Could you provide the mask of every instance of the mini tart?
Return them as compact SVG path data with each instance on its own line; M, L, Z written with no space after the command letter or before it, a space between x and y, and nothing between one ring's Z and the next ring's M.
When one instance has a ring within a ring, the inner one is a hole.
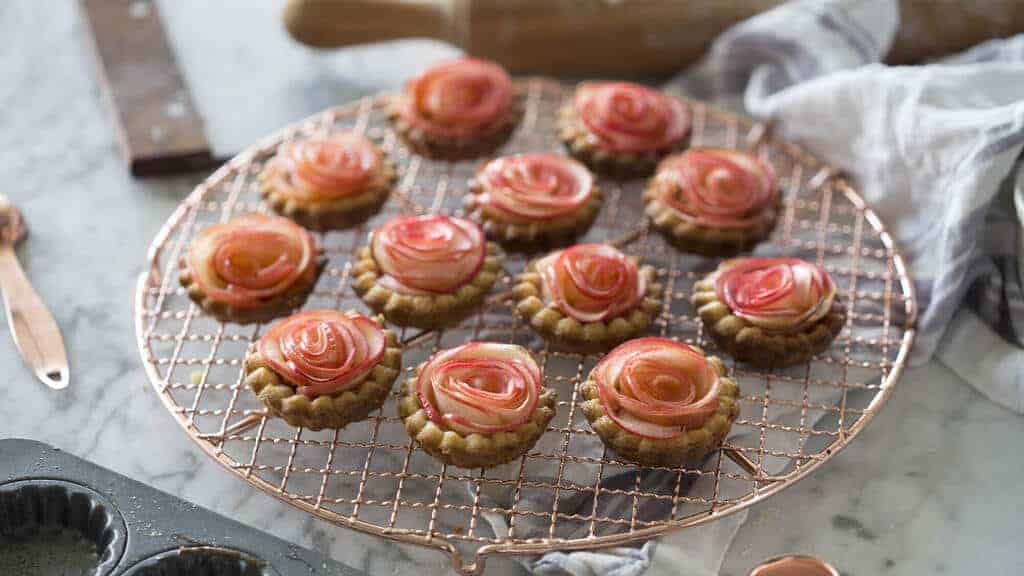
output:
M754 156L733 150L702 148L691 149L663 160L648 185L644 195L646 211L654 226L674 245L680 249L710 257L731 256L750 249L769 235L774 227L780 206L780 197L774 172L771 167Z
M419 76L408 82L400 95L394 99L389 114L394 130L410 148L421 155L443 160L457 160L471 158L492 152L508 140L521 119L523 111L522 100L506 71L495 62L466 57L440 63L429 68Z
M573 99L560 109L558 123L560 137L571 154L599 173L618 178L629 178L651 174L663 156L684 147L690 130L690 115L683 103L676 98L642 85L623 82L584 82L577 86Z
M295 426L318 430L326 428L337 429L365 418L384 403L401 368L401 352L395 332L381 328L381 322L354 312L343 313L335 310L314 310L296 314L277 322L257 343L245 360L245 382L272 413Z
M369 245L359 250L352 271L354 289L372 309L384 315L387 320L397 325L431 329L457 323L481 303L502 272L500 251L497 245L486 241L484 233L476 224L468 220L443 216L408 216L394 218L370 233Z
M627 257L612 246L601 244L579 244L564 250L556 251L529 263L513 289L517 314L526 321L543 337L558 348L579 352L594 352L605 351L619 343L644 333L660 310L662 286L655 282L656 272L652 266L640 266L635 258Z
M738 360L761 368L782 367L805 363L828 347L841 330L845 322L845 310L838 296L835 285L828 273L816 265L797 258L738 258L725 261L710 275L694 284L693 302L708 334L719 347Z
M354 132L340 132L325 136L312 137L282 144L275 156L268 161L259 178L262 194L273 209L309 228L319 230L348 227L359 223L378 211L387 199L396 179L396 169L385 153L366 137Z
M601 209L602 195L590 171L582 164L565 156L549 153L537 153L508 156L495 159L482 166L469 185L471 193L465 200L471 218L480 223L487 235L509 249L527 251L570 243L589 229Z
M605 356L592 371L581 389L584 398L583 411L593 429L606 445L624 458L648 466L675 466L700 460L708 453L721 445L739 413L739 388L726 374L725 366L718 358L705 356L701 350L667 338L640 338L624 343Z
M311 233L286 218L250 214L237 217L227 222L208 226L197 235L179 262L179 280L189 296L200 308L220 320L242 323L263 322L281 316L302 305L313 288L325 261Z
M397 409L408 433L425 451L444 463L465 468L484 468L506 463L522 455L532 448L545 431L555 412L557 393L543 386L542 372L527 350L515 345L486 342L471 342L452 349L441 351L419 367L416 376L407 380Z

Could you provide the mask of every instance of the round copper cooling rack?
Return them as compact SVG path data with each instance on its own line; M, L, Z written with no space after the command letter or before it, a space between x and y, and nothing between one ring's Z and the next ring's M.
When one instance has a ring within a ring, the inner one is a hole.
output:
M210 457L254 486L328 522L404 542L433 547L450 554L454 568L466 574L481 573L488 554L528 554L619 545L714 520L754 504L805 477L848 444L884 405L903 369L914 338L915 298L907 269L879 219L842 176L796 146L775 140L767 126L692 101L692 145L747 149L773 164L785 194L785 211L770 241L757 248L757 254L788 254L816 261L833 275L849 309L846 327L829 350L807 365L763 372L727 361L741 388L741 413L724 447L698 467L640 468L605 450L582 416L576 388L600 356L554 352L516 318L506 297L511 277L526 264L523 256L509 255L505 277L485 306L454 328L438 332L402 331L403 365L409 371L436 350L474 339L519 343L529 348L543 365L547 385L559 391L558 413L538 444L517 462L482 471L443 466L421 451L405 434L393 397L373 417L339 431L308 431L269 417L242 381L243 355L265 327L218 322L194 306L176 280L179 256L202 226L250 211L266 212L254 180L279 143L300 135L343 129L360 130L381 144L399 166L400 182L383 211L359 228L318 235L330 261L305 307L367 310L349 287L351 258L371 228L397 213L460 213L467 180L479 164L435 162L410 153L397 139L387 124L384 95L331 109L286 128L235 157L196 188L167 221L149 248L149 268L139 279L135 304L136 332L142 359L154 389L180 426ZM600 181L606 196L600 217L583 240L612 242L658 268L665 288L663 310L651 332L717 351L705 338L688 299L692 283L718 262L674 250L646 226L641 197L643 181ZM527 94L526 115L514 138L499 153L560 149L554 119L568 89L552 81L531 78L518 84Z

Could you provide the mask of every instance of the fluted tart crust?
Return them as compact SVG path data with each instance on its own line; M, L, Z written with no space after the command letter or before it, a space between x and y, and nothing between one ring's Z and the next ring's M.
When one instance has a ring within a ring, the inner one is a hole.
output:
M649 182L644 194L646 213L657 230L678 249L711 257L732 256L750 249L768 237L775 225L780 208L781 198L773 169L755 156L734 150L699 148L668 157L661 162L655 175Z
M828 348L845 324L846 312L833 281L826 271L811 263L795 258L738 258L723 262L715 272L694 284L692 301L705 327L705 332L718 346L736 359L761 368L783 367L806 363Z
M571 154L595 171L607 176L618 178L631 178L651 174L662 157L685 147L690 129L690 113L679 99L642 85L623 82L584 82L577 86L573 99L559 109L558 122L559 136Z
M543 375L529 352L520 346L487 342L471 342L455 348L439 352L418 368L416 377L407 379L398 406L398 411L408 433L422 449L444 463L464 468L490 467L509 462L527 452L543 434L555 413L557 393L543 386Z
M382 328L382 318L372 319L355 312L344 313L333 310L315 310L296 314L277 323L258 341L245 359L245 382L272 414L293 425L314 430L342 428L351 423L362 420L383 405L401 368L401 352L395 332Z
M359 249L352 269L354 290L374 310L396 325L430 329L458 323L481 303L502 273L502 255L497 245L487 241L481 228L469 220L440 216L411 216L392 219L371 233L368 246Z
M454 161L476 157L492 152L508 140L520 121L523 113L523 98L504 69L495 62L465 57L436 64L408 82L401 93L392 100L389 110L389 117L395 131L408 147L417 153L435 159Z
M700 461L705 455L722 444L739 413L739 388L727 375L724 365L718 358L705 356L700 349L666 338L641 338L626 342L610 352L591 372L581 389L584 400L583 411L592 428L607 446L624 458L643 465L672 467Z
M566 245L588 230L598 215L602 202L602 194L592 174L584 165L566 156L550 153L533 153L501 157L484 164L469 182L470 193L465 199L469 217L481 225L489 237L510 250L530 251Z
M578 352L598 352L645 333L660 310L662 286L656 282L656 271L652 266L639 264L638 259L626 256L612 246L601 244L581 244L554 252L529 263L513 289L517 314L550 343L561 349Z
M179 263L179 280L189 297L203 310L221 321L241 323L263 322L286 314L302 305L312 290L326 261L312 234L288 219L248 213L226 222L207 226L197 234Z

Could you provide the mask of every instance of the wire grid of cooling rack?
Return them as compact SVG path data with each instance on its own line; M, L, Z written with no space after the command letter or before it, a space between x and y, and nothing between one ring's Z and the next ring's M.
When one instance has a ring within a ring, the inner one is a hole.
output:
M452 329L434 332L400 331L406 375L433 352L474 338L526 345L543 365L546 384L559 392L557 415L537 445L516 462L483 471L443 466L416 447L405 433L392 396L374 416L339 431L311 432L266 416L262 406L242 382L243 355L265 327L217 322L193 305L177 282L178 259L196 233L205 225L251 211L265 212L254 178L280 142L302 135L341 129L359 130L379 142L399 167L400 181L386 208L360 228L317 235L330 261L304 308L367 309L349 287L351 258L371 228L397 213L461 213L466 184L478 162L441 163L409 153L387 126L384 95L326 111L289 127L240 154L202 183L168 220L149 249L150 269L140 276L136 298L136 332L142 358L154 389L175 419L209 456L254 486L327 521L401 541L435 547L451 555L454 568L466 574L480 573L488 554L528 554L622 544L715 519L748 506L801 479L845 446L881 408L899 377L914 338L915 300L906 268L878 218L840 176L797 147L774 139L767 126L688 101L693 117L692 145L747 149L774 165L785 196L784 212L770 241L757 248L757 254L790 254L819 262L833 275L848 309L847 325L828 351L804 366L765 372L727 361L741 389L741 412L722 450L692 468L638 468L604 448L581 415L577 387L600 357L552 351L517 318L505 296L513 275L525 266L525 256L509 254L505 277L479 312ZM650 331L694 344L715 355L688 300L693 281L715 268L717 261L675 251L645 224L641 195L644 182L601 181L607 196L600 217L583 240L612 242L656 267L665 286L663 311ZM567 90L555 82L534 78L517 83L526 95L526 112L520 129L500 153L560 149L554 119Z

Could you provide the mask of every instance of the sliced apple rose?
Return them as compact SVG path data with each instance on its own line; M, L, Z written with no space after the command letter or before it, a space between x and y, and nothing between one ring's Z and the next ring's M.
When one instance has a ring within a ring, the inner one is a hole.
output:
M416 377L408 380L406 394L400 405L400 413L411 436L429 453L447 463L464 467L486 467L509 461L527 451L543 433L554 412L555 394L544 387L542 373L532 356L521 346L488 342L471 342L460 346L439 352L420 367Z
M396 177L394 165L380 148L364 135L353 131L340 131L329 134L303 137L283 143L275 156L268 161L260 176L261 191L268 202L276 211L314 229L343 228L359 222L375 212L386 201Z
M662 286L655 282L657 272L650 265L640 266L637 259L629 257L608 244L579 244L567 249L553 252L529 264L513 290L517 313L550 342L561 348L582 352L605 351L626 340L644 333L659 312Z
M599 147L620 152L641 152L666 148L678 143L685 137L689 129L689 118L681 102L654 89L637 84L624 82L590 82L582 84L577 90L574 100L576 113Z
M318 277L320 254L313 236L309 232L288 219L249 213L226 222L207 226L194 239L182 261L181 281L193 299L209 312L222 319L244 321L265 320L300 304Z
M631 340L614 349L595 366L583 388L585 398L584 412L592 426L606 444L626 458L644 464L673 466L698 459L721 443L738 413L738 390L734 382L725 376L724 366L716 358L708 358L700 350L671 339L654 337Z
M780 195L774 171L770 165L753 155L741 151L711 148L697 148L665 158L659 165L644 194L645 210L655 227L677 248L709 256L731 256L749 249L769 236L775 224L780 206Z
M637 84L624 82L584 82L577 86L573 100L561 109L559 116L559 135L571 154L595 171L614 177L630 178L650 174L663 156L683 147L690 130L690 114L681 100L652 88Z
M312 428L341 428L350 423L365 418L383 404L401 367L401 354L396 336L392 331L384 329L379 321L355 312L321 309L298 313L276 323L261 337L246 360L246 381L269 410L294 425Z
M694 284L693 302L709 336L723 349L738 359L758 367L783 367L807 362L828 347L844 326L846 317L835 283L827 272L815 264L796 258L738 258L722 262L716 271Z
M391 112L391 118L396 131L406 144L418 152L433 157L454 160L470 157L492 150L509 138L521 115L515 88L507 72L495 62L469 57L463 57L435 64L407 83L402 92L395 100Z
M497 245L487 242L481 227L466 219L435 215L431 216L406 216L393 218L372 232L368 246L357 251L358 260L353 267L354 289L368 305L395 324L430 329L457 323L480 304L501 273L501 257Z
M510 248L530 251L546 246L559 246L570 242L589 228L597 216L602 202L602 194L592 174L583 164L563 155L552 153L529 153L496 158L485 164L469 182L470 193L465 199L471 218L480 223L489 237Z

